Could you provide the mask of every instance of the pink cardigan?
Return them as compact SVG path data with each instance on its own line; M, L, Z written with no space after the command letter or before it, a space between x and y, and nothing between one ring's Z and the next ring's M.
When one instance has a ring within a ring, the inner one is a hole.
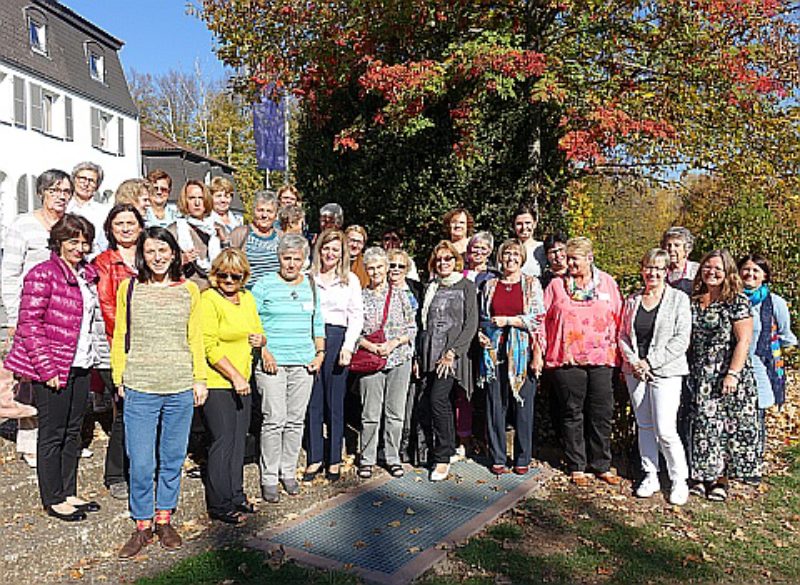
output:
M622 306L622 298L613 277L599 270L599 280L596 297L589 301L576 301L571 299L566 288L566 278L554 278L544 292L545 317L544 322L546 343L545 360L545 368L556 368L568 365L585 366L619 366L620 360L617 339Z

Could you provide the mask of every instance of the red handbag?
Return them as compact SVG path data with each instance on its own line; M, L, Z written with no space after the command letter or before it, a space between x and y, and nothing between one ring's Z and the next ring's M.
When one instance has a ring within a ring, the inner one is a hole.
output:
M362 347L358 347L351 359L349 371L359 374L368 374L377 372L381 370L386 366L387 358L369 351ZM363 339L375 344L379 344L386 341L384 328L387 320L390 306L392 288L390 285L384 306L383 317L380 328L374 332L363 337Z

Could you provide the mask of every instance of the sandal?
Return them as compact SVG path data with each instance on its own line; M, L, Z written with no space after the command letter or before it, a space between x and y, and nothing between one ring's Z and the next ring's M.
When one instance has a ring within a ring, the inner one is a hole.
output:
M726 486L721 483L714 483L710 489L707 494L707 499L710 501L719 502L723 502L727 500L727 491Z
M689 490L690 494L698 497L705 498L707 495L707 491L705 483L701 481L693 483Z
M570 479L572 483L578 487L587 487L591 484L591 479L589 475L583 472L575 471L570 474Z
M596 474L597 479L601 480L607 484L613 486L618 486L621 482L621 478L616 474L610 471L600 473Z
M370 479L373 473L372 469L372 465L360 465L357 473L359 478L364 479Z
M404 468L400 464L394 464L389 466L387 470L391 476L396 478L400 478L404 476Z

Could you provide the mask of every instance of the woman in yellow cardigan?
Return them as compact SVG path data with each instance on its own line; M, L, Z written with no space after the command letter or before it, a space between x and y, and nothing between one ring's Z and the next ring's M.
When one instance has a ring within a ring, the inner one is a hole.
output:
M204 404L207 396L206 365L201 324L200 295L197 285L182 278L179 246L167 229L152 227L144 231L138 243L135 257L138 276L121 283L118 289L115 328L112 344L112 375L120 395L125 397L124 421L126 450L130 463L129 505L131 517L136 523L136 530L118 553L120 558L132 558L157 535L163 548L175 550L182 546L182 539L170 523L171 515L178 504L182 464L185 458L194 407Z
M244 253L240 249L229 248L224 250L213 261L209 276L211 287L201 294L201 307L203 319L203 337L208 369L209 396L203 408L204 419L211 438L205 480L207 506L210 518L231 524L244 523L244 513L252 513L256 510L247 500L243 490L243 470L246 440L251 414L250 379L253 349L262 347L266 342L253 295L243 288L250 275L250 266Z

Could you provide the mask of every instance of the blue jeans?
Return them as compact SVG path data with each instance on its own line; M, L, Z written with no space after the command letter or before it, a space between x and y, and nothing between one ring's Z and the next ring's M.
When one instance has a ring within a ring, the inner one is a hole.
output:
M126 450L130 463L130 477L129 502L131 517L135 520L153 519L156 510L174 510L177 506L180 490L181 469L186 456L189 435L194 407L194 396L192 390L171 394L149 394L126 388L124 416ZM154 483L157 477L157 484L154 495Z

